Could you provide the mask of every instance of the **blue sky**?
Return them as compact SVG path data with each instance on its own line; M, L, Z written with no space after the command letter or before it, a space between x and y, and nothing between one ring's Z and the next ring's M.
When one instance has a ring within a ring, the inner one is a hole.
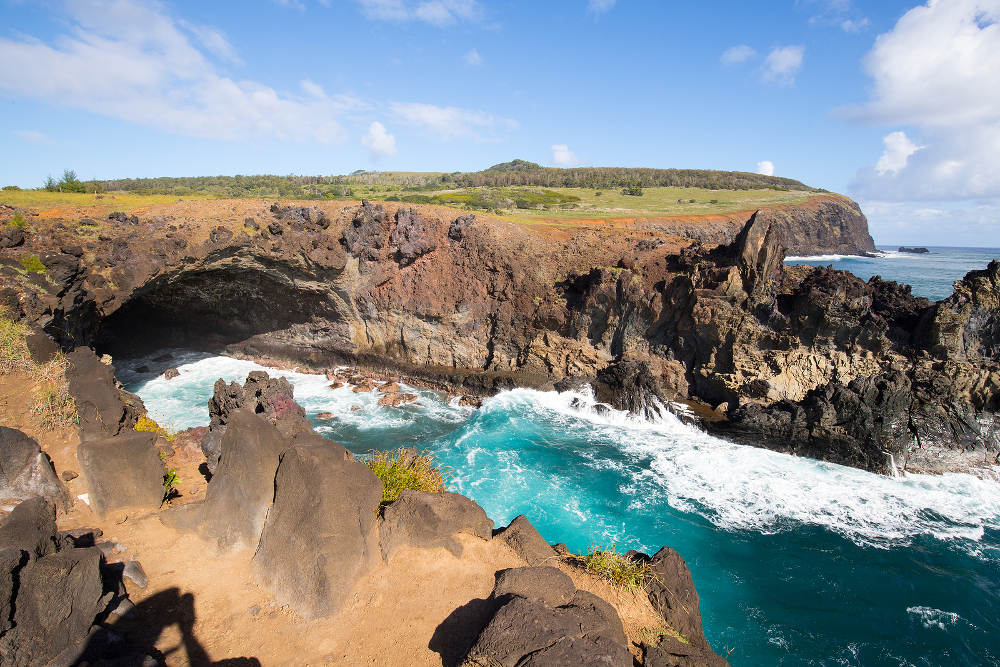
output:
M1000 0L931 1L787 0L706 3L624 0L503 1L469 0L248 0L238 3L129 0L8 1L0 5L0 165L0 183L33 187L71 167L83 178L254 173L336 174L360 168L390 170L474 170L517 157L555 166L600 165L764 170L853 196L863 204L878 243L1000 244Z

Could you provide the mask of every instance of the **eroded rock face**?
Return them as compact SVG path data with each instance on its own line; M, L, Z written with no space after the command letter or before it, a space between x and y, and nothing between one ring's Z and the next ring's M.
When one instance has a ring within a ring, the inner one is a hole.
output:
M145 410L138 398L117 389L113 367L100 361L96 354L90 348L79 348L68 354L69 366L66 374L71 394L75 397L79 419L80 438L84 441L114 436L133 427Z
M430 219L422 217L414 208L399 209L395 216L395 226L390 236L390 243L395 249L395 257L402 267L413 263L417 258L434 250L437 246L438 233Z
M341 607L351 587L378 559L376 516L382 492L381 483L367 467L355 461L343 447L314 435L305 438L284 452L274 482L274 497L253 562L255 577L282 604L286 604L307 618L330 616Z
M131 431L114 437L83 442L78 446L77 455L80 466L80 473L85 483L91 507L96 514L103 516L113 510L132 507L156 510L162 502L164 494L163 478L165 470L155 445L156 433Z
M499 533L498 537L506 542L511 548L516 553L528 564L534 566L543 564L556 556L555 552L525 516L520 515L512 520L510 524Z
M531 567L500 571L491 598L496 610L461 664L466 667L488 667L526 665L615 665L626 667L633 665L619 616L610 604L589 592L577 590L567 575L552 567Z
M493 523L480 506L468 498L457 493L443 492L419 492L407 489L393 502L385 507L379 529L383 558L388 561L398 549L404 546L423 548L444 547L457 557L461 557L462 547L454 536L459 533L469 534L487 541L491 538Z
M69 502L68 494L56 476L52 463L42 451L36 441L20 431L0 425L0 499L7 501L19 501L38 496L44 497L54 503L65 505Z

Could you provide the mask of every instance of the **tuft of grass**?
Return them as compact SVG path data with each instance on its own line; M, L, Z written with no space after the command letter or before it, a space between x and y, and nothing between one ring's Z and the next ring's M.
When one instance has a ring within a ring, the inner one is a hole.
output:
M35 399L31 412L37 417L40 427L46 430L69 427L76 424L78 415L74 397L70 394L66 374L68 362L64 354L60 352L46 364L36 366L36 376L37 380L34 392Z
M23 269L28 272L39 273L43 273L46 271L46 267L41 261L37 255L31 254L27 254L21 257L20 262Z
M649 566L645 561L630 558L623 554L617 552L613 546L606 548L593 547L585 558L585 566L587 570L606 580L617 588L632 592L640 591L650 575Z
M133 428L135 431L148 432L152 432L162 437L170 443L176 442L177 433L170 429L164 428L146 414L141 416Z
M177 491L176 487L180 482L176 469L170 467L163 476L164 495L161 504L165 503L169 504L173 498L179 495Z
M0 375L5 375L21 371L30 371L34 366L26 342L26 338L30 330L26 324L8 318L5 311L0 311Z
M372 451L364 462L384 484L380 509L396 500L404 489L409 489L425 492L444 492L445 475L435 464L433 457L427 451L414 455L412 451L405 448L389 451Z
M638 632L638 636L641 641L653 646L659 646L664 636L669 636L685 644L690 644L689 640L676 630L668 625L664 625L657 627L643 627Z

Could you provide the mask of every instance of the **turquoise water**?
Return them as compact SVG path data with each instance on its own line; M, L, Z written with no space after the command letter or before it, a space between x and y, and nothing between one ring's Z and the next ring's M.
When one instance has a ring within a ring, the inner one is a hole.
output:
M914 254L897 252L898 247L878 246L884 256L875 258L841 255L825 255L810 257L787 257L785 263L789 265L808 264L825 266L830 265L837 269L850 271L866 281L874 275L879 275L885 280L891 280L911 285L914 296L938 300L951 296L953 283L965 276L968 271L985 268L991 259L1000 259L1000 248L974 248L928 247L929 254Z
M524 512L550 542L564 541L577 553L596 545L654 551L666 543L686 557L700 595L706 633L714 648L736 665L1000 665L1000 484L966 475L883 477L848 468L725 442L670 417L657 423L639 422L617 413L603 416L570 407L574 398L590 401L586 394L513 390L488 399L480 410L462 407L433 392L408 388L420 401L401 408L378 407L376 393L353 394L348 387L330 391L326 377L270 370L288 378L319 432L359 453L413 444L432 450L450 471L450 487L475 499L499 525ZM216 379L241 380L258 365L229 358L177 353L178 379L136 375L131 369L143 363L162 372L147 360L117 364L119 377L143 398L154 419L178 429L208 423L206 404ZM333 412L334 419L316 420L318 412Z

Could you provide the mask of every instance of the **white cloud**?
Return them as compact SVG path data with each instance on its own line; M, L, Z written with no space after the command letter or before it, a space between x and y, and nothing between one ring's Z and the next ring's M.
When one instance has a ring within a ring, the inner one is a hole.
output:
M242 65L243 63L236 50L220 30L207 26L193 24L179 19L178 24L190 32L197 38L204 48L221 59L236 65Z
M593 14L598 15L610 11L614 6L617 0L588 0L588 11Z
M484 12L481 4L476 0L356 0L361 6L363 13L370 19L399 22L416 20L441 27L461 22L477 22L482 20Z
M444 140L450 140L458 138L468 138L481 141L498 141L503 133L519 128L517 121L498 117L483 111L462 109L455 107L444 107L420 103L410 103L392 102L389 107L396 118L404 124L420 128Z
M923 147L913 143L903 131L895 131L884 137L885 150L875 167L876 172L880 175L891 172L896 173L905 168L909 157Z
M796 75L803 63L804 57L804 47L799 45L790 45L775 48L769 53L764 62L762 76L765 81L786 85L790 85L794 83Z
M851 187L858 196L873 201L992 200L1000 204L1000 6L999 0L932 0L903 14L892 30L878 37L864 64L874 83L869 103L841 112L860 122L910 128L910 136L919 137L919 147L903 131L887 135L885 152L875 165L860 169Z
M253 80L236 80L220 75L206 53L196 46L174 18L165 13L162 5L134 0L84 0L67 4L69 32L49 44L33 38L0 39L0 89L12 94L100 114L175 133L214 139L243 140L264 138L329 143L342 139L344 132L335 117L351 105L349 98L329 98L313 83L306 97L281 92ZM210 37L213 52L226 51L221 42ZM206 28L198 38L203 48L210 50L205 42Z
M556 144L551 146L552 158L552 162L556 165L562 167L577 166L580 162L575 153L565 144Z
M733 65L743 63L757 56L757 51L748 45L738 45L730 48L723 52L720 58L721 62L726 65Z
M295 9L301 11L305 11L306 8L304 3L299 0L273 0L274 3L278 5Z
M376 121L371 123L368 134L362 138L362 143L370 152L372 158L376 160L382 157L390 157L395 155L397 151L395 137L387 131L385 127L382 123Z
M858 33L866 29L871 24L867 16L859 19L845 19L841 21L840 26L844 32L853 33Z
M757 163L756 168L756 173L768 176L773 176L774 172L774 166L773 162L764 160Z
M879 245L930 245L972 247L997 246L1000 205L997 201L962 201L896 202L872 201L861 199L859 203L868 219L870 231Z
M476 48L473 48L464 55L463 58L466 63L471 66L478 66L482 64L482 58Z
M43 145L50 145L54 143L47 135L42 132L34 130L16 130L11 133L21 140L28 143Z

